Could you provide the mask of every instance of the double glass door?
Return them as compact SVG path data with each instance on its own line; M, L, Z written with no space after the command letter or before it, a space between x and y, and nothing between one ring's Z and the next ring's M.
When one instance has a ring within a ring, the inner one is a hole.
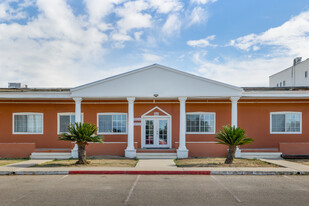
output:
M144 122L144 132L143 130L144 136L143 140L144 142L144 147L147 148L169 148L169 119L167 118L147 118L143 120Z

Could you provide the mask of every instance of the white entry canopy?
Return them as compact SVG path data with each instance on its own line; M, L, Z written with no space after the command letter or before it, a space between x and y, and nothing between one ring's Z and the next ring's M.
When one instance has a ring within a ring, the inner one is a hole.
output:
M183 96L190 97L222 97L241 96L243 89L238 87L219 82L184 72L157 64L149 66L118 75L94 82L70 89L73 97L98 98L118 98L132 96L132 97L153 98L156 93L159 98L175 98Z

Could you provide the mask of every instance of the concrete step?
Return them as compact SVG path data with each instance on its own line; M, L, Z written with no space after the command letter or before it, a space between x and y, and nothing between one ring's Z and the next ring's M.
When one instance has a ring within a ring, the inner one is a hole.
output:
M241 151L244 152L259 152L257 153L262 152L279 152L278 148L241 148Z
M36 147L35 152L38 152L43 153L41 152L50 153L60 153L58 152L63 153L71 153L71 148L37 148Z
M241 158L254 159L258 159L262 158L269 159L274 159L281 158L281 154L283 153L279 152L243 152L242 150L241 154Z
M70 152L34 152L30 155L30 159L70 159L72 157Z
M136 156L138 159L173 159L177 158L177 153L147 153L141 152L143 153L137 153Z
M137 149L137 153L176 153L176 149Z

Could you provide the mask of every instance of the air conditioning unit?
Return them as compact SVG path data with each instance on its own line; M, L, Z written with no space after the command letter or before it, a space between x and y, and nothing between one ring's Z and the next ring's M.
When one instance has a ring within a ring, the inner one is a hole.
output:
M16 83L8 83L8 88L26 88L29 87L25 84L19 83L14 82Z
M296 57L293 61L293 66L294 66L300 63L302 59L302 57Z

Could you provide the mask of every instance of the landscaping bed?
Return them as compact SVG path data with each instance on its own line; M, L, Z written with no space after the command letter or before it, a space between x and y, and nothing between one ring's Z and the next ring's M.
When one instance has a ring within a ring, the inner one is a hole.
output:
M113 158L109 159L94 159L88 158L87 161L89 161L89 164L84 165L76 164L77 159L61 160L54 160L37 165L33 166L36 167L83 167L135 167L138 161L133 159L129 159L121 158L117 159Z
M175 162L178 168L179 167L280 167L280 166L255 159L234 159L233 163L229 165L230 164L224 164L225 158L191 158L187 159L176 159Z
M11 158L13 159L9 158L2 158L4 159L0 158L0 166L8 165L9 164L18 163L19 162L29 160L27 159L17 159Z

